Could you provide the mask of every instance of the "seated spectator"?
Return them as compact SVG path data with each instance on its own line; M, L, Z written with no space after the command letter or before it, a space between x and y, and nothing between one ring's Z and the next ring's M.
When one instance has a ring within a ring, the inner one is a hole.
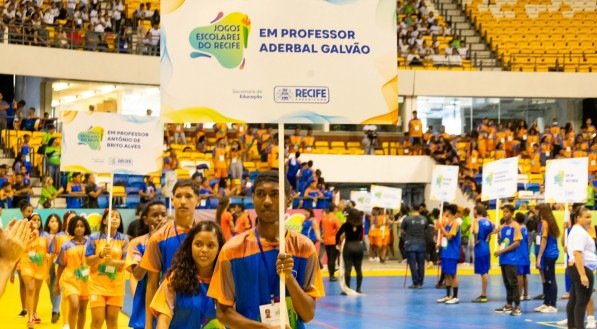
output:
M13 200L14 191L13 191L11 183L8 181L4 181L1 186L0 193L0 207L5 208L12 208L13 206L12 200Z
M105 190L107 186L97 186L95 179L95 175L91 174L87 174L86 176L85 195L86 193L85 207L87 208L94 209L99 208L98 198Z
M13 194L13 205L18 205L24 201L28 202L32 194L33 196L33 191L30 183L28 184L24 181L24 177L22 173L19 172L15 174L15 182L13 188L14 189Z
M52 177L45 177L43 183L41 192L41 196L39 200L39 204L44 208L52 208L54 200L65 190L61 186L58 190L53 184L54 184Z
M417 51L414 47L412 47L408 56L407 57L407 64L410 66L423 66L423 62Z

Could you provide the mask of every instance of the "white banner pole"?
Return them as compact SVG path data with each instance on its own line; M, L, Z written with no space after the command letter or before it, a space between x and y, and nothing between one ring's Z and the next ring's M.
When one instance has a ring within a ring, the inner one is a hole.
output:
M495 227L498 228L500 227L500 199L496 199L496 204L495 217L494 224L495 222ZM496 249L497 251L498 245L498 239L496 235L496 238L494 240L494 253Z
M113 200L112 202L113 196L114 175L113 171L110 174L109 199L108 206L108 214L107 219L108 223L107 227L108 227L107 239L108 243L110 242L111 238L111 217L113 205Z
M285 242L285 219L286 203L285 182L285 173L284 175L285 164L284 157L285 153L284 144L284 123L280 122L278 125L278 138L277 142L278 146L278 163L279 195L279 252L284 255L286 249ZM279 284L280 308L280 329L286 329L286 325L288 322L288 314L286 302L286 288L284 271L279 274L280 280Z
M564 223L563 228L564 226L564 230L563 243L565 247L567 244L566 224L568 223L568 227L570 224L570 219L569 206L568 202L565 202L564 205Z

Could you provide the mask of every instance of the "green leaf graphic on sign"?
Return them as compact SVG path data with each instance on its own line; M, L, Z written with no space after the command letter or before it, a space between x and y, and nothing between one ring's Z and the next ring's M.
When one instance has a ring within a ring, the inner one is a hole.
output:
M91 150L100 150L103 137L104 133L104 129L99 126L93 127L92 125L87 131L79 132L77 136L78 143L84 145L88 145Z
M560 170L554 177L554 183L559 186L562 187L564 182L565 174L563 170Z
M493 171L491 174L490 172L486 178L485 183L488 185L492 185L494 177Z
M224 14L220 12L211 25L194 28L189 36L189 41L192 47L199 51L190 53L191 58L208 57L214 56L224 68L235 68L239 66L242 70L244 67L244 51L247 47L251 24L249 17L243 13L235 12L228 15L220 19Z

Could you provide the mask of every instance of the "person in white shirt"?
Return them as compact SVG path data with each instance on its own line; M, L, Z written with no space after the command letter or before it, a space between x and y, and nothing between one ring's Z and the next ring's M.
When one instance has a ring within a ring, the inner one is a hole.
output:
M572 228L568 236L567 251L569 262L565 273L571 278L572 283L569 300L567 306L568 328L585 329L585 324L584 318L587 305L592 295L594 283L594 272L597 267L597 259L595 242L588 232L592 224L592 213L590 209L584 207L580 207L577 212L576 223Z
M44 13L43 18L44 23L48 25L53 25L54 23L54 16L52 13L51 9L47 8L49 9L45 9Z

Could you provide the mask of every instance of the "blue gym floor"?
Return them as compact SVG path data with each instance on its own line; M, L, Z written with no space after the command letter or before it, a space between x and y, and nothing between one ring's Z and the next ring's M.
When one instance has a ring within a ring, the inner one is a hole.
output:
M307 325L307 328L320 329L385 329L398 328L402 329L451 328L476 328L489 329L512 328L541 328L558 327L555 322L564 319L567 300L559 299L557 305L559 312L554 314L544 314L532 312L534 308L542 304L542 301L521 301L522 316L515 317L496 313L493 310L505 304L505 295L501 275L491 275L488 289L489 303L477 304L469 302L480 294L480 280L478 276L465 275L460 277L459 299L461 304L453 305L438 304L435 300L445 295L445 289L435 289L436 276L427 276L424 289L412 290L403 287L404 276L380 277L364 276L363 289L365 296L355 297L342 296L338 282L331 282L325 277L326 298L318 300L315 319ZM529 279L529 290L532 297L542 293L539 275L531 275ZM558 274L558 297L564 293L563 276ZM407 286L411 283L408 277ZM355 284L353 276L352 287Z

